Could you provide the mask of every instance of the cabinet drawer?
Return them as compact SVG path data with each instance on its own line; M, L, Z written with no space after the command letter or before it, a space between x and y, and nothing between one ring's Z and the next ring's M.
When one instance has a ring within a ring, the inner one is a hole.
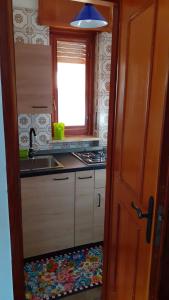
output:
M69 183L75 183L75 173L62 173L60 174L55 174L44 176L42 177L47 177L46 180L50 181L55 182L55 184L59 185L63 185L65 186Z
M99 170L95 170L95 188L104 188L106 183L106 169L103 169Z
M76 194L80 194L85 193L85 194L89 192L94 189L94 171L90 170L92 171L88 171L76 172Z

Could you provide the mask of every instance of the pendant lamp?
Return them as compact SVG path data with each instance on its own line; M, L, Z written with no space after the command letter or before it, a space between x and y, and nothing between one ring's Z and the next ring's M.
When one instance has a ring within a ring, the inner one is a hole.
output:
M108 23L106 20L95 7L91 4L86 3L79 13L70 24L71 26L81 28L97 28L106 26Z

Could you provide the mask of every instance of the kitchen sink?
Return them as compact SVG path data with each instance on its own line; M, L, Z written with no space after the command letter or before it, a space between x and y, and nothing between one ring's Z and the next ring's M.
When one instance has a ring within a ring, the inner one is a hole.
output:
M64 166L52 156L34 156L36 157L25 159L21 159L20 162L20 170L23 171L33 170L58 169L63 168Z

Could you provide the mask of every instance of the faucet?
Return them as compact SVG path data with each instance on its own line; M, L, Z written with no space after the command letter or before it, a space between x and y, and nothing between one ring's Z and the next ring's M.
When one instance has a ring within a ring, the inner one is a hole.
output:
M29 135L29 155L28 153L29 157L29 158L33 158L34 154L33 143L33 134L35 138L36 137L36 133L34 128L30 128Z

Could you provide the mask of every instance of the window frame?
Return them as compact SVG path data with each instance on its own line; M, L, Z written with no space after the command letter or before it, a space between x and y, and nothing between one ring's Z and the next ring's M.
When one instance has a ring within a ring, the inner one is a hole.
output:
M57 48L56 41L59 40L64 41L81 42L85 42L87 47L86 68L86 84L85 103L86 111L85 126L65 126L65 136L88 135L93 135L93 122L94 92L94 81L95 59L95 46L96 32L79 31L50 28L50 42L52 49L52 72L53 94L53 104L54 110L53 108L52 122L58 122L58 100L57 77Z

